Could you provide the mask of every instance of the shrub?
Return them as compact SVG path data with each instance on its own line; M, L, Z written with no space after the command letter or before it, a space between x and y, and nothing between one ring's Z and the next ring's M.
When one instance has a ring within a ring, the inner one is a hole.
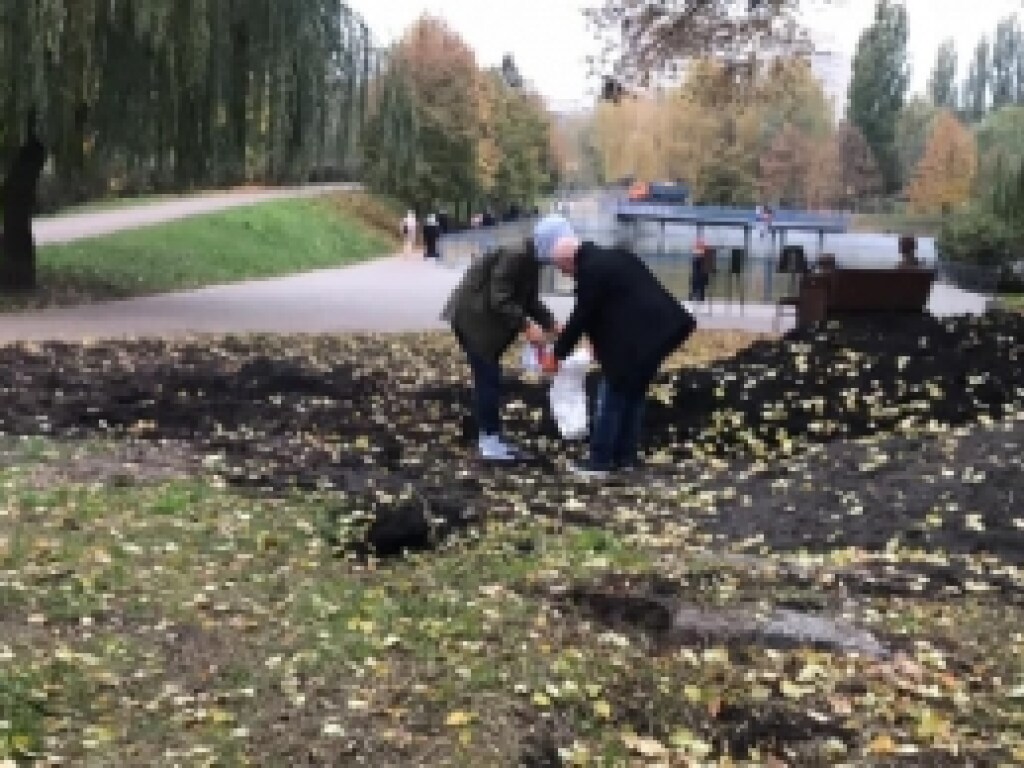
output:
M941 229L937 243L940 255L945 259L991 266L1001 266L1024 256L1024 234L1019 225L1011 225L988 211L974 210L949 217Z

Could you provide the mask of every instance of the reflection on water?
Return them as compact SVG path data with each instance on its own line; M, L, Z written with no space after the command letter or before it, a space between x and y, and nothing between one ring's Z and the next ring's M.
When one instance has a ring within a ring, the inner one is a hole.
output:
M739 275L731 272L731 250L745 247L743 228L705 228L702 236L705 244L717 252L716 269L706 290L706 298L757 303L771 303L796 293L796 275L778 273L778 256L783 238L754 230ZM695 227L681 224L660 225L648 223L636 227L617 223L611 215L582 218L573 217L574 228L581 237L606 246L622 246L638 254L672 293L683 299L689 298L693 252L698 233ZM826 236L820 242L817 233L791 232L785 234L785 244L802 245L811 266L822 252L834 256L837 267L894 268L898 261L898 234L850 233ZM455 234L442 240L443 260L450 265L464 264L475 255L497 246L519 243L531 233L532 222ZM572 283L547 268L543 281L545 292L571 293ZM918 256L927 266L937 263L934 238L922 237L918 239Z
M781 238L755 232L751 234L750 246L737 275L732 272L731 250L744 248L744 232L738 228L707 228L702 235L705 244L716 251L716 267L706 291L707 298L741 301L773 303L782 297L796 294L797 279L795 275L778 272L778 256L782 243ZM643 225L637 230L630 226L618 226L603 220L574 221L581 237L608 246L622 246L638 254L650 267L659 279L675 296L685 299L690 295L693 253L697 235L696 227L669 224L662 233L660 225ZM816 233L791 232L785 235L785 244L803 246L809 263L813 265L820 252L833 255L838 267L893 268L898 262L898 235L854 233L825 236L823 244ZM936 259L934 238L919 238L918 255L927 264L934 264ZM560 292L566 287L549 281L549 289Z
M776 261L765 258L756 258L746 261L740 274L733 274L730 270L728 255L719 258L718 270L712 275L706 291L706 298L711 298L756 303L771 303L784 296L796 294L797 276L789 274L781 274L776 271ZM639 253L664 286L676 297L685 300L690 296L692 260L690 255L672 255ZM566 294L572 292L572 281L561 276L553 268L549 267L543 281L544 293Z

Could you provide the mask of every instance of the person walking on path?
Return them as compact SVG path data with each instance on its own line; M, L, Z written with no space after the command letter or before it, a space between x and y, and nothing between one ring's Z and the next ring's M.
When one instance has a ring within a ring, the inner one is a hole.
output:
M689 299L691 301L702 302L706 300L706 292L709 280L707 265L707 247L703 239L698 237L695 244L691 262L691 285Z
M522 458L526 455L502 439L500 422L501 378L500 358L520 333L536 346L544 345L559 329L551 312L541 301L539 287L540 265L530 242L518 248L500 248L484 255L473 262L449 299L442 313L442 319L448 321L468 359L473 379L474 414L479 434L478 443L479 456L485 460L506 462Z
M424 252L424 258L432 258L436 259L440 258L440 254L438 250L438 244L442 233L442 229L437 217L433 214L429 214L426 218L423 226Z
M414 250L417 234L417 226L418 224L415 212L410 209L402 220L400 224L404 245L403 251L405 256L411 256Z
M628 470L636 467L647 391L665 358L696 330L695 318L670 294L637 256L626 249L601 247L589 242L580 242L567 219L553 214L542 220L535 229L535 247L541 259L549 259L562 273L575 277L578 295L572 315L559 335L551 355L545 356L542 368L551 375L558 371L558 361L570 356L584 334L588 338L602 373L591 432L589 460L569 469L583 479L601 479L614 470Z

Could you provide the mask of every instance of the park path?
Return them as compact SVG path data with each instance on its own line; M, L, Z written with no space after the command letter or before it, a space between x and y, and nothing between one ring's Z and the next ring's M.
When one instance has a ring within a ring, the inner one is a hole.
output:
M178 337L201 334L272 333L402 332L440 329L446 327L438 318L445 301L458 281L465 265L427 262L421 259L392 256L351 266L125 300L0 315L0 344L22 341L107 339L157 336ZM151 203L134 207L41 220L36 224L40 242L64 242L284 197L308 196L351 187L347 185L326 185L303 188L217 194ZM693 307L702 328L772 332L775 307L763 304L732 305L719 303ZM937 284L930 307L937 314L975 313L984 309L985 298ZM556 315L564 320L572 310L572 296L558 296L545 299Z
M179 337L200 334L269 333L403 332L441 329L447 326L438 319L443 305L462 274L462 268L395 255L352 266L147 297L70 307L0 315L0 342L97 339L156 336ZM730 306L695 308L701 327L771 332L774 308L764 305ZM566 319L574 304L572 296L557 296L544 299L559 318Z
M281 199L316 196L336 191L347 191L361 188L359 184L323 184L255 190L245 189L206 193L185 197L129 204L122 207L37 218L32 222L36 241L39 245L64 243L167 222L189 217Z

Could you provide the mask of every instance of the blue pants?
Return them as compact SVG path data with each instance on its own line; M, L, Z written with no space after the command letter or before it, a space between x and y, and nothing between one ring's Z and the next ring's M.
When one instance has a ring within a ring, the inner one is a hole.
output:
M500 364L496 361L492 361L474 352L469 348L460 334L456 334L461 345L467 356L473 377L474 414L479 432L485 434L500 434L501 428L500 418L501 376Z
M635 394L624 394L611 387L605 377L599 383L590 443L590 464L592 468L605 471L636 464L645 407L646 388Z

